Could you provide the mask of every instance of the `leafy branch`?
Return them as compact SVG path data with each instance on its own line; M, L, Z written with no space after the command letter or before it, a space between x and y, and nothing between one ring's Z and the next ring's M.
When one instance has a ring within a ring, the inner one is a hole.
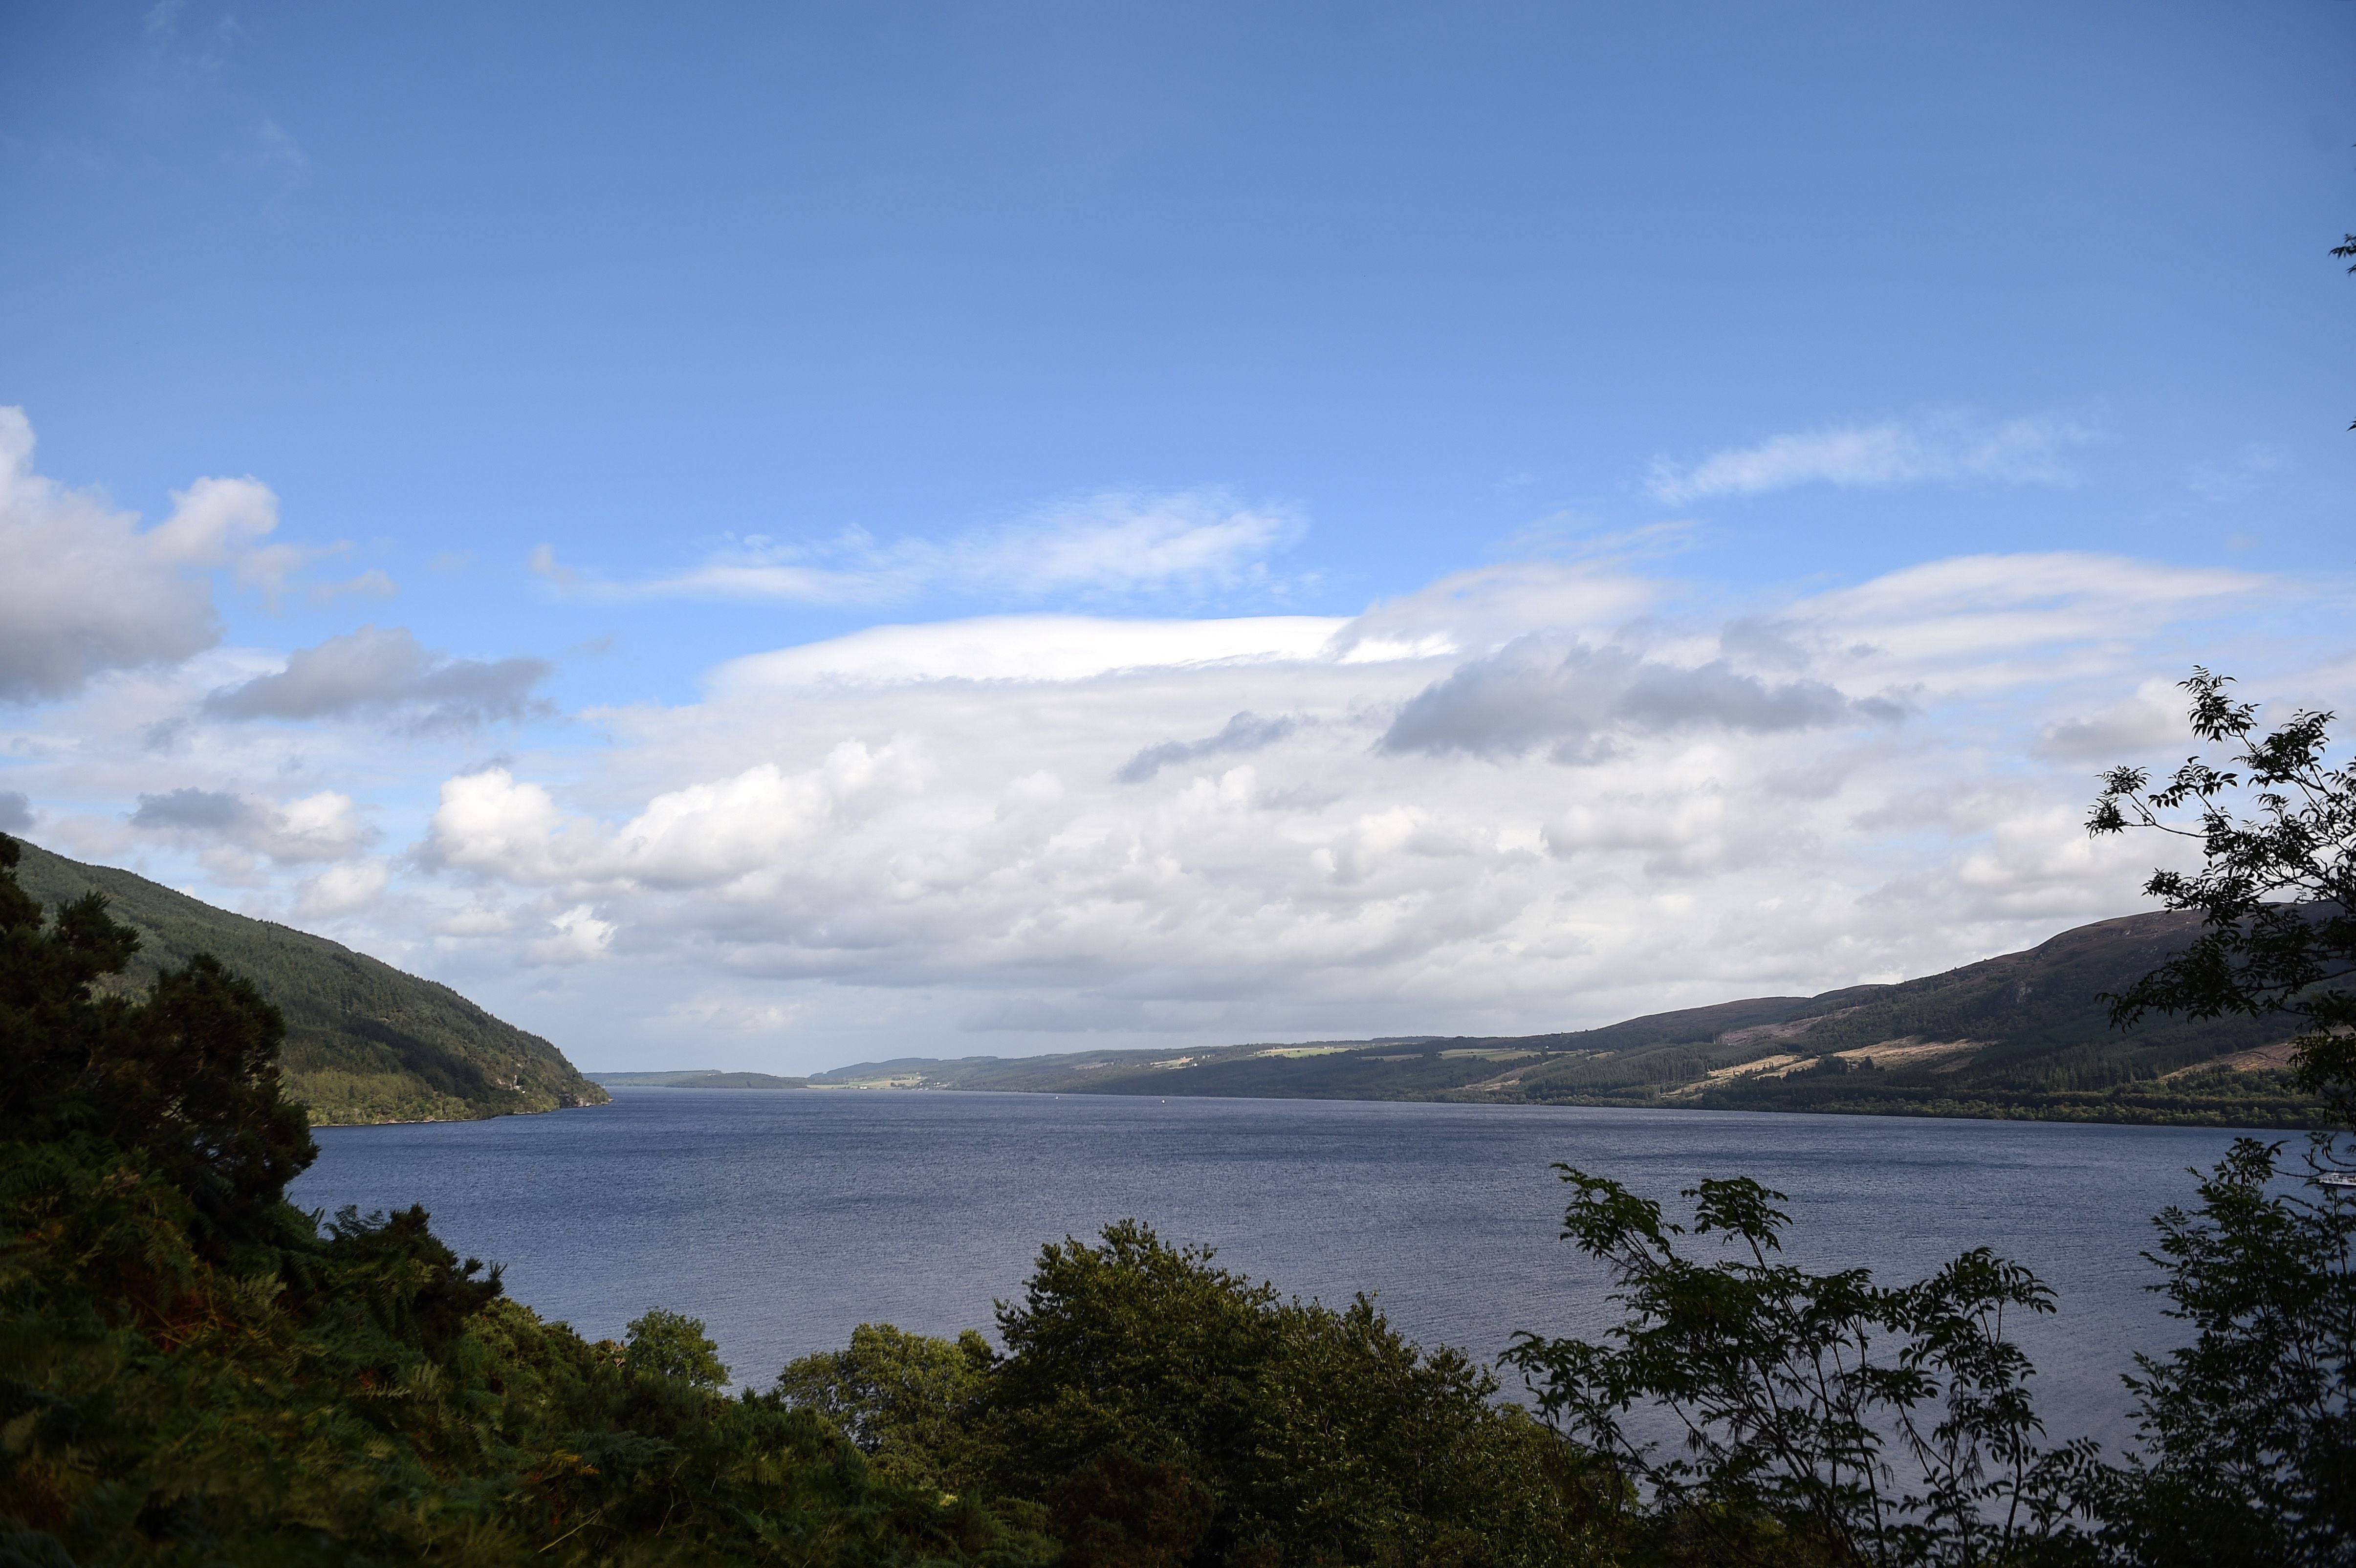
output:
M2145 768L2120 766L2105 774L2087 827L2095 837L2142 829L2200 843L2204 860L2195 872L2156 869L2143 890L2172 909L2200 910L2205 929L2192 945L2123 992L2105 994L2114 1026L2126 1029L2153 1010L2195 1017L2286 1015L2298 1022L2293 1065L2302 1088L2331 1096L2345 1112L2356 1090L2356 994L2347 983L2356 973L2356 772L2327 762L2333 713L2300 710L2270 733L2259 733L2257 704L2234 699L2226 692L2233 680L2198 667L2182 685L2191 695L2190 727L2202 742L2239 747L2228 768L2191 756L2157 788Z

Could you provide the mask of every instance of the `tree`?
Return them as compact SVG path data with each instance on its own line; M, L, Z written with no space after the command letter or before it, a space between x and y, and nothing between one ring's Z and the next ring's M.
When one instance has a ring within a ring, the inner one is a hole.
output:
M980 1332L968 1328L954 1341L912 1334L889 1325L862 1324L853 1330L848 1348L814 1354L791 1362L779 1373L775 1393L790 1408L813 1410L873 1459L881 1473L948 1490L961 1489L971 1478L969 1426L996 1356Z
M1494 1380L1453 1349L1423 1350L1403 1339L1363 1295L1344 1310L1297 1301L1217 1266L1208 1248L1173 1248L1135 1221L1107 1227L1097 1245L1072 1240L1044 1247L1022 1299L999 1307L1003 1356L992 1369L980 1422L994 1484L1002 1494L1045 1503L1075 1559L1085 1562L1554 1563L1591 1560L1597 1508L1576 1455L1521 1411L1494 1405Z
M2201 1184L2196 1209L2170 1207L2155 1219L2162 1239L2153 1262L2167 1269L2170 1315L2194 1327L2193 1342L2164 1357L2136 1356L2140 1375L2130 1378L2146 1451L2104 1477L2096 1493L2110 1542L2131 1561L2155 1568L2238 1563L2319 1568L2356 1562L2356 1205L2341 1189L2325 1188L2315 1197L2275 1190L2281 1148L2244 1138Z
M204 954L160 974L145 999L96 995L96 983L123 971L140 945L136 933L108 916L104 896L92 894L60 908L51 922L12 875L22 854L16 840L0 833L0 1137L30 1140L94 1138L125 1150L185 1193L195 1208L193 1234L209 1253L258 1238L279 1221L284 1187L316 1157L304 1111L284 1094L276 1057L285 1029L280 1014L252 985Z
M2170 1315L2193 1327L2193 1342L2164 1358L2138 1356L2139 1376L2130 1379L2144 1450L2103 1477L2098 1504L2112 1544L2140 1563L2356 1564L2356 1193L2334 1184L2341 1141L2326 1130L2312 1135L2306 1163L2311 1196L2281 1188L2282 1146L2242 1139L2201 1184L2197 1208L2169 1208L2155 1220ZM2194 872L2155 870L2145 889L2172 908L2201 910L2204 928L2194 944L2109 1001L2114 1026L2130 1027L2146 1012L2285 1017L2297 1027L2293 1064L2302 1088L2324 1095L2344 1125L2356 1103L2356 773L2327 763L2332 713L2300 710L2269 733L2259 734L2257 705L2229 697L2230 680L2198 666L2189 679L2190 728L2201 741L2237 748L2228 768L2191 756L2157 789L2140 768L2112 768L2088 822L2094 835L2150 829L2200 843L2202 864Z
M715 1390L726 1385L730 1370L721 1360L716 1344L707 1337L702 1320L656 1306L627 1325L623 1364L629 1373L674 1380L698 1389Z
M498 1271L455 1256L416 1208L365 1219L348 1208L320 1229L283 1197L285 1181L312 1154L300 1109L286 1102L277 1079L278 1016L249 986L205 957L163 974L145 996L100 993L137 947L96 898L45 913L14 879L15 843L0 837L0 1564L177 1563L931 1563L1043 1568L1057 1552L1039 1520L875 1474L861 1453L810 1412L717 1391L727 1372L694 1319L650 1312L619 1356L502 1296Z
M1617 1182L1558 1165L1575 1191L1562 1234L1609 1270L1625 1316L1601 1343L1522 1334L1504 1359L1520 1370L1547 1421L1616 1472L1633 1532L1682 1559L1717 1563L1995 1564L2058 1560L2080 1540L2069 1520L2089 1451L2080 1444L2047 1451L2027 1387L2032 1367L2006 1334L2007 1315L2051 1313L2051 1293L2027 1270L1978 1249L1964 1253L1932 1278L1899 1289L1878 1286L1862 1268L1819 1275L1772 1259L1789 1218L1773 1206L1783 1198L1750 1179L1706 1180L1682 1196L1697 1200L1691 1235L1723 1237L1733 1255L1704 1262L1679 1254L1687 1230Z
M2143 890L2172 909L2199 910L2204 929L2191 946L2109 1001L2113 1026L2129 1028L2148 1010L2210 1019L2230 1014L2286 1016L2297 1028L2293 1066L2302 1088L2329 1097L2344 1122L2356 1106L2356 772L2327 763L2332 713L2300 710L2269 734L2258 735L2257 704L2233 700L2226 692L2233 680L2200 667L2181 685L2191 693L2190 727L2203 742L2238 747L2229 768L2190 757L2157 789L2145 768L2120 766L2105 774L2087 826L2094 837L2144 829L2200 843L2203 859L2197 871L2155 870Z

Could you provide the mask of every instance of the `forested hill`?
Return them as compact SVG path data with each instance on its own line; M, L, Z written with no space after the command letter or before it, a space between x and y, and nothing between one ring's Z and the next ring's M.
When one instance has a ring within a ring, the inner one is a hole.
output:
M2101 993L2123 989L2192 940L2197 915L2154 912L2077 928L2032 949L1901 983L1852 987L1813 997L1764 997L1656 1015L1590 1030L1518 1037L1411 1036L1175 1052L1087 1052L1027 1058L905 1059L858 1065L813 1077L812 1086L917 1087L1159 1095L1458 1100L2282 1126L2309 1125L2319 1108L2292 1090L2282 1069L2290 1029L2284 1022L2237 1018L2198 1022L2153 1015L2125 1035L2111 1029Z
M315 1124L467 1119L605 1102L606 1091L584 1078L553 1045L493 1016L446 986L413 976L323 938L225 911L123 870L73 862L23 842L17 877L25 891L51 909L93 889L106 896L112 917L138 930L143 945L123 982L143 991L158 970L206 951L253 983L284 1013L287 1032L281 1060L291 1095L307 1107Z

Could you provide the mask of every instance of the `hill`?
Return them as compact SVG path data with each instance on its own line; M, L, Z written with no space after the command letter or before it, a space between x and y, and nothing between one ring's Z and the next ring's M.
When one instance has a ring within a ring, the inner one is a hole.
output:
M143 946L122 982L124 989L144 990L158 971L206 950L251 981L284 1014L287 1033L281 1060L290 1093L321 1124L470 1119L605 1102L606 1091L584 1078L552 1043L499 1020L446 986L419 978L318 936L223 910L125 871L74 862L24 842L17 881L49 909L94 889L106 896L112 917L138 930Z
M745 1090L784 1090L806 1088L809 1079L749 1071L724 1071L717 1069L680 1069L655 1071L606 1072L585 1075L604 1087L647 1087Z
M928 1088L1130 1094L1440 1100L1968 1116L2291 1127L2313 1123L2320 1107L2293 1090L2284 1070L2289 1030L2281 1021L2150 1018L2128 1034L2112 1031L2100 993L2124 988L2192 940L2200 917L2174 912L2134 916L2072 929L2035 948L1901 983L1850 987L1812 997L1762 997L1662 1014L1584 1031L1512 1037L1414 1036L1237 1047L1197 1052L1089 1051L1029 1058L892 1059L814 1075L813 1087Z

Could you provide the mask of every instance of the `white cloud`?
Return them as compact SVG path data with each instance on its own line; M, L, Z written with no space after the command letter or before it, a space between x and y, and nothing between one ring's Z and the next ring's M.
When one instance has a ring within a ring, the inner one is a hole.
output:
M1108 493L1047 510L1002 527L971 531L944 541L912 538L885 543L857 529L819 542L783 542L762 536L744 537L692 569L635 584L595 583L557 562L552 547L543 544L532 553L531 570L569 590L605 598L678 597L878 607L907 603L927 595L1017 600L1058 597L1111 601L1173 593L1191 595L1277 585L1266 559L1299 535L1302 525L1284 509L1245 506L1214 491L1151 496Z
M327 607L343 598L384 600L397 596L399 585L381 568L369 568L342 582L321 584L310 588L305 596L313 607Z
M2187 472L2187 486L2210 501L2221 503L2242 501L2291 467L2289 456L2278 447L2255 443L2245 445L2230 460L2200 462Z
M749 997L717 992L703 992L673 1004L664 1013L664 1020L700 1038L712 1032L772 1040L793 1023L803 1009L798 1004L767 997Z
M1330 644L1352 624L1346 618L1268 617L1193 620L1141 620L1045 615L996 617L919 625L875 627L829 641L735 660L714 673L714 690L733 695L819 684L890 684L952 680L1001 682L1078 681L1128 669L1314 660L1327 654Z
M1142 783L1163 768L1214 757L1248 754L1288 739L1300 723L1289 715L1264 717L1247 711L1234 714L1216 734L1192 741L1166 740L1141 749L1114 773L1116 780L1124 783Z
M176 509L165 521L142 533L134 515L111 510L91 493L72 490L33 471L34 431L22 408L0 407L0 559L8 564L5 585L0 585L0 701L34 702L72 694L100 673L171 664L214 646L220 626L203 573L227 567L236 583L275 597L309 551L266 542L277 526L277 501L268 488L251 478L202 478L174 496Z
M262 855L282 865L345 860L359 854L378 834L356 815L353 797L330 789L282 802L243 792L184 787L158 794L143 794L129 821L133 828L153 837L198 847L228 848Z
M1663 461L1655 463L1649 488L1658 499L1673 504L1727 495L1753 494L1815 482L1853 487L1879 487L1918 482L1989 479L2015 483L2064 483L2071 478L2068 454L2099 438L2096 431L2072 419L2049 413L1987 424L1964 413L1946 412L1917 419L1821 427L1811 431L1776 435L1751 446L1721 450L1687 467Z
M2164 623L2187 624L2298 599L2307 590L2282 579L2215 568L2185 568L2083 552L1957 557L1896 571L1853 588L1827 593L1787 608L1783 618L1806 644L1812 660L1837 660L1847 669L1901 682L1929 676L1982 690L2065 674L2052 660L2110 660L2117 649L2143 643Z
M0 407L0 558L9 563L8 582L0 591L0 699L27 701L70 694L102 671L177 661L214 644L220 626L207 585L183 574L177 535L138 534L133 516L111 511L91 495L71 491L32 472L33 432L21 409Z
M275 120L266 118L255 128L253 146L250 160L258 170L275 177L283 191L294 188L305 181L309 171L309 159L296 142Z
M615 831L564 813L548 789L498 767L450 779L443 785L425 852L435 864L531 885L577 886L620 883L659 888L700 887L725 883L776 865L787 854L811 847L865 796L914 783L918 771L905 750L888 744L874 751L854 739L835 746L818 767L789 775L774 763L761 763L728 778L693 784L656 796L640 812Z
M2156 749L2173 749L2187 744L2183 693L2170 682L2156 679L2143 682L2132 696L2105 705L2086 715L2060 718L2042 725L2035 743L2038 756L2061 761L2112 765L2146 758Z
M296 913L305 919L335 919L355 913L370 907L389 886L390 867L380 859L369 859L334 865L297 885Z
M650 1044L679 1039L680 996L727 995L734 1018L782 1008L771 1066L809 1068L873 1055L948 1052L978 1029L1001 1051L1091 1036L1156 1044L1344 1034L1551 1029L1674 1005L1931 972L2135 906L2149 848L2083 841L2087 771L2050 739L2172 677L2187 629L2285 592L2263 578L2060 553L1946 561L1711 623L1664 618L1664 585L1604 568L1508 567L1456 580L1343 626L1009 618L875 631L737 662L696 703L599 714L616 744L584 771L518 762L447 779L423 850L459 891L543 901L535 925L470 914L468 948L526 963L583 962L563 989L607 1038L625 1014Z
M547 924L552 934L525 943L523 952L524 961L535 965L560 966L593 961L604 956L616 929L614 923L597 918L592 908L584 903L555 915Z
M295 545L263 543L278 523L276 497L268 488L253 478L198 478L187 490L172 492L176 506L172 515L144 538L150 552L158 560L181 566L206 569L230 567L238 585L258 588L273 596L284 588L288 576L314 553Z
M1762 734L1893 723L1904 716L1901 705L1888 697L1854 698L1820 680L1767 678L1736 670L1722 659L1690 666L1645 658L1631 650L1532 633L1490 657L1467 661L1405 703L1379 743L1386 752L1466 753L1492 757L1519 755L1542 746L1558 761L1601 760L1612 755L1619 734L1715 728Z
M495 661L454 659L424 649L407 628L367 627L291 654L284 670L210 693L204 703L205 713L220 718L304 720L359 716L398 718L405 728L423 735L460 731L498 721L515 722L552 712L551 705L531 693L553 670L545 660L522 657Z
M1455 575L1352 618L1283 616L1193 620L1043 614L885 627L723 665L698 701L607 709L456 770L441 745L412 746L403 722L459 693L428 683L462 664L376 629L284 657L232 649L99 682L74 704L26 711L0 725L0 754L48 841L273 917L324 921L391 961L434 974L597 1066L705 1065L701 1040L724 1031L731 1063L789 1071L887 1055L1423 1032L1532 1032L1702 1002L1925 973L2135 907L2152 848L2083 840L2092 768L2181 735L2176 681L2195 657L2249 678L2249 694L2349 708L2356 670L2270 630L2284 605L2308 628L2344 623L2329 585L2064 552L1935 561L1841 589L1708 608L1707 592L1628 560L1507 564ZM212 692L288 723L187 723L153 748L157 725L200 712ZM316 723L366 711L391 724Z

